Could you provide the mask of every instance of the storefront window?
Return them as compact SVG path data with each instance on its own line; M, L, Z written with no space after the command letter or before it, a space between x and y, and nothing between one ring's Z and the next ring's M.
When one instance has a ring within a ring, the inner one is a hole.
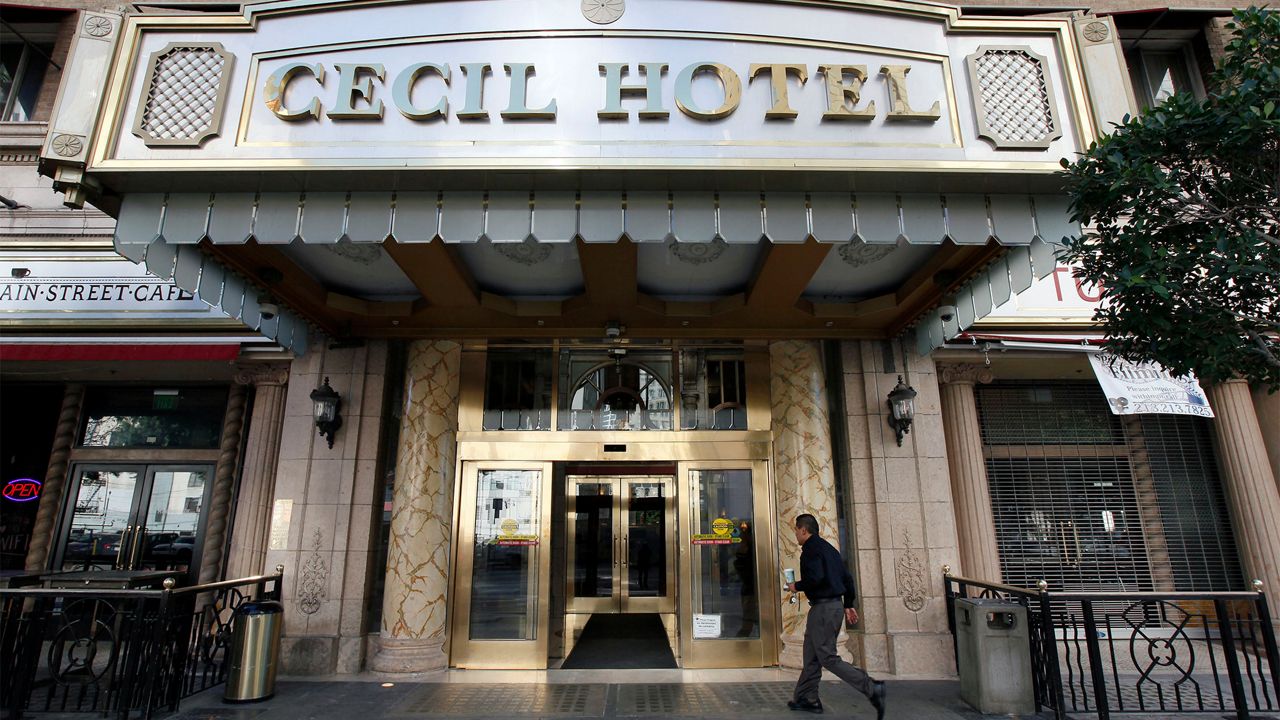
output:
M1008 583L1029 588L1044 578L1054 587L1070 591L1212 591L1241 589L1242 577L1211 442L1208 419L1168 415L1112 416L1102 393L1095 383L1049 382L1001 382L975 389L1003 577Z
M745 366L741 350L682 350L681 359L681 425L684 430L744 430L747 426L747 392Z
M61 385L33 385L4 383L0 388L0 447L4 447L0 459L0 543L0 571L22 570L25 566L26 556L39 507L64 390Z
M86 418L80 440L81 447L148 447L208 449L218 448L228 395L226 387L98 387L89 389L86 394L84 414Z
M470 638L474 640L535 640L538 612L538 569L539 565L542 474L539 470L483 470L478 473L473 570L471 581Z
M488 354L486 373L486 387L483 423L483 430L551 430L551 407L552 353L549 349L520 351L491 350Z
M613 348L607 351L571 351L564 354L561 361L561 415L559 423L561 430L672 430L671 357L669 353L631 351L625 348Z
M752 487L751 470L695 470L693 479L697 494L692 498L693 528L693 590L692 605L693 638L697 640L718 639L752 639L760 636Z

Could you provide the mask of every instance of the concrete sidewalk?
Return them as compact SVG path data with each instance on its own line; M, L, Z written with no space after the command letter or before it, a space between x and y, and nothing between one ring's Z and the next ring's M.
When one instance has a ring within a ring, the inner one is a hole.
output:
M586 682L557 678L542 683L502 682L484 677L490 673L472 671L466 679L452 677L446 682L420 682L369 678L315 681L287 680L278 683L276 697L259 703L240 705L222 704L222 687L185 700L179 713L167 716L169 720L371 720L375 718L542 718L561 720L593 718L734 718L802 720L812 715L789 711L786 705L794 686L794 681L650 682L642 676L648 671L632 672L629 682ZM889 681L889 717L905 720L971 720L984 717L960 701L955 681ZM827 682L821 689L826 718L875 718L874 712L863 697L841 682Z

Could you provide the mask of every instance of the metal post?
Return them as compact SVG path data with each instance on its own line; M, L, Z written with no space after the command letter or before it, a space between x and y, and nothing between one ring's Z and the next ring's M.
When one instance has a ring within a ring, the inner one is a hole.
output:
M1109 720L1109 704L1102 664L1101 654L1098 642L1097 629L1091 600L1086 599L1081 602L1086 628L1086 642L1090 663L1090 668L1097 714L1100 720Z
M955 607L955 593L953 585L953 580L951 576L951 569L949 565L943 565L945 605L947 617L948 627L952 635L953 655L958 668L959 663L958 648L958 640L956 636Z
M282 563L275 566L276 574L275 581L273 585L273 589L270 595L270 599L278 602L282 601L283 575L286 568Z
M1278 650L1275 629L1269 613L1269 605L1260 580L1255 580L1253 584L1256 591L1255 608L1261 627L1264 645L1272 678L1273 687L1280 693L1280 650Z
M1042 660L1048 667L1049 690L1053 704L1055 720L1066 720L1065 705L1056 645L1056 632L1054 624L1047 581L1042 580L1038 583L1042 639L1041 650L1043 656ZM1033 657L1033 668L1035 660Z
M1240 720L1248 720L1249 716L1248 703L1235 646L1235 640L1226 601L1216 598L1214 605L1217 616L1224 655L1227 665L1229 679L1236 711L1235 715Z

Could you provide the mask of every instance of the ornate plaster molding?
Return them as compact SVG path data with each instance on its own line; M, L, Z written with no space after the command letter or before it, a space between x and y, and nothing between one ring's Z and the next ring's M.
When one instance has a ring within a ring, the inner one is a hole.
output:
M270 385L284 386L288 383L289 375L289 366L284 364L240 364L235 367L234 382L240 385L251 385L255 386Z
M955 365L940 365L938 369L939 377L941 384L965 383L974 384L986 384L992 382L994 378L993 373L989 367L970 364L957 364Z

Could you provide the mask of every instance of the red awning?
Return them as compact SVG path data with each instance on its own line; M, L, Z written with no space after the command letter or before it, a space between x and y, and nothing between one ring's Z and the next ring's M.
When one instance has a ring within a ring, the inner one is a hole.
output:
M0 361L234 361L240 354L240 344L74 344L52 343L0 343Z

